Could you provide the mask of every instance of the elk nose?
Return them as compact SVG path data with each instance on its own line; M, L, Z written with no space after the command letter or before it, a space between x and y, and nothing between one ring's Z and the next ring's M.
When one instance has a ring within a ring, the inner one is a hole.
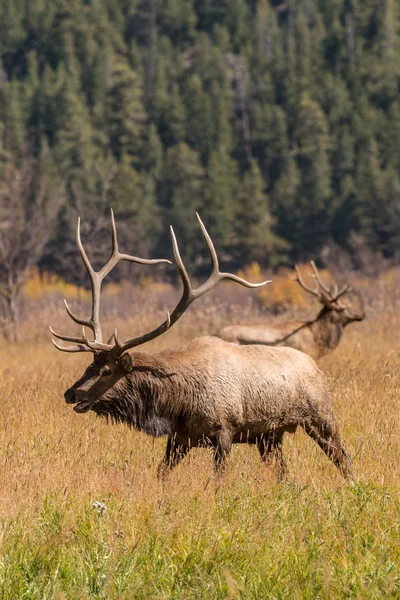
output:
M77 403L75 390L71 389L69 389L65 392L64 396L65 402L68 403Z

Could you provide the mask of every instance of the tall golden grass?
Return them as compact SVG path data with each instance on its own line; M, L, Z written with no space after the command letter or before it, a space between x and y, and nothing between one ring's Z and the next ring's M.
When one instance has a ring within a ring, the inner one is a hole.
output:
M44 328L50 321L55 328L71 331L70 322L58 307L34 312L22 328L26 341L14 346L3 342L0 351L0 598L105 598L109 599L156 598L400 598L400 433L399 392L400 386L397 279L394 275L385 282L370 282L376 294L369 300L367 321L349 327L339 348L319 362L330 378L344 443L354 459L355 485L346 484L316 445L300 432L284 441L290 480L278 485L269 469L261 464L253 447L235 446L224 481L217 490L213 480L211 454L205 450L194 450L161 487L156 478L156 467L163 454L165 440L156 440L122 426L112 426L90 414L77 415L63 402L63 392L82 373L89 360L88 355L64 355L53 349ZM179 345L196 335L211 332L227 322L266 319L263 309L242 298L235 308L220 295L195 305L172 330L151 345L151 349ZM142 332L164 319L166 300L143 305L144 296L128 292L128 301L138 310L125 321L111 307L105 325L110 331L116 323L123 337ZM173 306L173 290L167 306Z

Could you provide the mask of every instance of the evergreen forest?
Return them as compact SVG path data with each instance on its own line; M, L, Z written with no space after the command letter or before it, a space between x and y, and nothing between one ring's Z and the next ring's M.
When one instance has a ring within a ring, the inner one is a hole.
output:
M74 280L78 258L74 240L77 214L82 216L83 235L96 254L96 235L109 223L109 206L113 206L126 251L149 256L170 256L169 223L174 224L186 260L193 270L201 270L204 243L200 238L194 212L199 211L226 266L236 268L255 261L268 268L318 256L329 243L351 254L360 243L374 256L398 257L400 249L400 0L0 0L0 190L1 230L29 229L32 244L24 252L44 268ZM33 252L34 238L40 237L40 252Z

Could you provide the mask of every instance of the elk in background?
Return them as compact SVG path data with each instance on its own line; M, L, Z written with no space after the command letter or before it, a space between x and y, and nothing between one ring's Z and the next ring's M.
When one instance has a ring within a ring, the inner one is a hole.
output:
M342 446L337 422L333 411L331 394L325 377L309 356L290 348L270 348L263 346L241 346L208 336L198 338L179 349L156 352L126 352L165 333L184 313L193 302L225 278L250 288L256 288L269 282L253 284L232 274L220 272L216 251L203 223L196 215L211 256L212 270L210 278L194 290L181 258L173 228L171 232L174 256L183 284L182 296L175 308L162 324L150 332L121 343L115 331L107 343L103 342L99 316L101 282L112 266L122 259L145 263L149 261L119 254L114 222L112 218L113 251L109 261L97 274L92 268L81 243L78 222L77 242L91 281L92 293L92 314L89 320L76 317L67 306L68 313L75 322L83 326L81 337L61 335L51 331L56 338L76 344L64 347L52 340L57 349L69 352L93 352L94 359L81 378L65 392L65 399L80 414L90 410L115 422L125 423L153 436L168 436L166 451L159 468L161 478L185 457L193 446L211 446L214 450L214 462L218 471L222 468L233 443L256 444L263 461L273 458L280 477L286 472L282 451L282 440L285 432L294 432L299 425L314 439L345 477L351 477L350 460ZM85 326L92 331L93 339L86 337Z
M344 329L350 322L361 321L366 318L361 295L345 284L340 290L336 284L329 289L322 281L314 261L311 262L316 287L312 288L304 283L298 266L296 264L296 280L303 289L316 297L322 305L322 309L315 319L309 321L293 320L276 324L244 325L235 325L222 328L216 335L224 340L246 345L253 344L261 344L271 346L288 346L306 353L315 359L319 358L330 350L337 347L342 337Z

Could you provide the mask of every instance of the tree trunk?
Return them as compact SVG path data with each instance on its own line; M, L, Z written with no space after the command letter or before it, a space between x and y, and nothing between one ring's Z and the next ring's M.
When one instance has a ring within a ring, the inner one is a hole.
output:
M19 341L18 321L19 323L19 310L18 301L19 291L18 286L13 283L9 283L7 294L5 299L6 303L6 307L7 313L6 317L7 321L4 328L4 332L6 339L15 342Z

